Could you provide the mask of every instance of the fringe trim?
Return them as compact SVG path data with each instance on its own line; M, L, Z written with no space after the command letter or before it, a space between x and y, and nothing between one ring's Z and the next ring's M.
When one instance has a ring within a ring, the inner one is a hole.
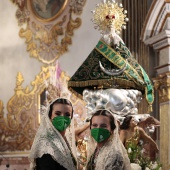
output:
M77 97L82 100L83 100L83 95L82 95L79 93L78 93L70 87L69 90Z
M144 92L144 88L141 84L141 86L136 85L133 81L125 80L119 78L116 78L112 79L103 79L95 80L79 81L69 81L68 83L68 87L81 87L94 86L98 86L98 88L116 88L116 86L118 86L117 88L123 88L127 89L132 88L140 90L143 90Z

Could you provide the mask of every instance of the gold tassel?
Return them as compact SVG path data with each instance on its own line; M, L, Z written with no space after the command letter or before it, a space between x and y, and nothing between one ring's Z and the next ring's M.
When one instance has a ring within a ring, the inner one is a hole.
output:
M148 113L152 112L153 110L152 105L148 105Z

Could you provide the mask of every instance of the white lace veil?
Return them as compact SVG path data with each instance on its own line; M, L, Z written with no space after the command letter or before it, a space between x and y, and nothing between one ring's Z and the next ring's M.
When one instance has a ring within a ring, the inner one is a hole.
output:
M52 124L48 116L49 111L50 109L50 105L58 99L56 99L47 107L41 115L41 122L34 139L29 157L30 165L30 169L32 170L35 168L36 164L35 159L38 158L42 157L43 154L50 154L53 158L55 160L61 165L67 169L70 170L75 170L76 168L74 164L73 165L72 157L70 153L70 148L69 150L68 146L63 138L58 131ZM72 150L72 152L76 160L76 149L75 145L74 126L74 120L72 119L70 126L66 131L66 137L69 143Z
M129 160L127 152L122 143L119 136L118 129L118 125L117 121L115 117L111 112L107 110L109 112L114 116L114 122L116 126L113 133L110 137L108 141L101 149L99 154L101 155L97 157L96 165L95 169L98 170L104 170L104 169L106 162L104 161L108 160L107 165L109 164L109 160L111 160L110 163L112 163L112 159L108 159L110 158L108 154L112 149L113 153L117 153L121 155L123 157L123 161L124 165L123 164L124 170L131 170L130 160ZM89 139L87 147L87 161L88 163L92 154L93 154L96 147L96 143L94 139L90 136ZM101 110L100 108L99 110ZM107 170L109 170L108 168Z

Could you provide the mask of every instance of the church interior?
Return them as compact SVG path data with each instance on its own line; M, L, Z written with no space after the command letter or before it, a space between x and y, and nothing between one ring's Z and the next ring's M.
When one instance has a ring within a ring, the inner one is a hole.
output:
M0 56L1 60L0 65L0 91L0 170L30 170L30 165L28 157L37 130L41 122L41 114L42 106L46 106L53 100L58 97L65 96L69 98L73 105L74 109L75 128L82 127L87 119L87 109L86 102L82 96L84 88L86 87L85 76L95 60L86 61L94 53L91 53L100 39L101 35L94 26L92 19L94 13L92 11L96 8L96 4L110 1L108 0L97 0L93 1L89 0L46 0L1 0L0 6L1 22L0 30L1 34L0 49ZM139 85L138 78L134 79L134 83L122 80L120 77L114 79L114 76L109 76L115 88L133 89L142 91L141 101L134 104L136 108L134 114L141 120L147 116L152 117L152 126L147 122L141 124L148 134L155 142L160 150L156 153L150 149L150 156L152 161L161 165L149 169L154 170L170 170L170 101L170 22L170 0L116 0L117 4L122 4L124 10L127 10L126 16L128 18L124 29L120 32L120 36L127 48L131 53L132 60L135 59L142 69L145 74L144 79L146 83L145 87ZM80 161L83 167L86 161L85 157L87 140L84 137L84 141L80 140L77 146L78 152L84 156ZM90 88L96 89L95 82L92 78L88 80ZM102 90L104 81L96 81L99 83L97 88ZM97 73L90 77L98 76ZM86 132L81 134L86 136ZM87 69L82 70L87 66Z

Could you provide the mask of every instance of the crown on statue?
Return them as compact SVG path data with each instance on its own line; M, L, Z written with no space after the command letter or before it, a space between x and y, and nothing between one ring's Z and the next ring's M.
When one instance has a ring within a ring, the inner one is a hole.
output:
M102 3L97 4L95 9L92 11L93 15L92 21L95 25L95 29L97 29L102 33L108 29L106 28L113 28L114 26L115 31L119 34L122 29L126 29L126 23L129 19L126 16L127 12L128 11L123 9L123 5L121 3L119 4L113 0L104 0L104 2Z

